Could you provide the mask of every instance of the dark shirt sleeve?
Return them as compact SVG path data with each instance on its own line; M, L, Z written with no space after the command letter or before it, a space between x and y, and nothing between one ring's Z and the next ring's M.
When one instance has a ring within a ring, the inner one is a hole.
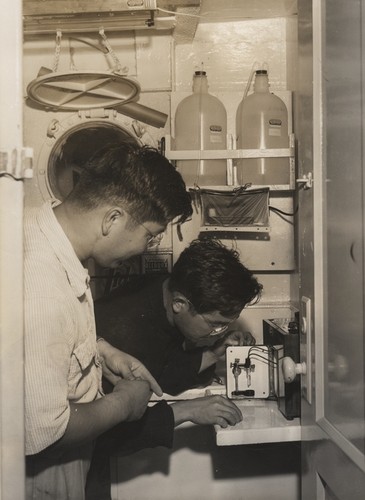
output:
M184 351L181 346L170 353L169 359L158 381L163 391L168 394L172 395L176 395L184 391L192 388L205 386L210 384L213 379L215 369L215 365L210 366L205 370L199 373L202 357L203 349L199 348L189 351Z
M172 448L174 431L174 418L172 409L165 401L161 401L156 404L148 408L140 420L131 422L122 422L105 433L98 438L94 454L107 456L112 455L127 455L145 448L151 448L161 446Z
M127 455L145 448L150 448L161 446L172 448L174 432L174 422L173 409L164 401L162 401L147 409L144 415L140 420L133 422L122 422L99 437L96 442L92 459L86 482L85 495L86 500L111 500L110 491L111 478L110 465L110 456L115 455Z

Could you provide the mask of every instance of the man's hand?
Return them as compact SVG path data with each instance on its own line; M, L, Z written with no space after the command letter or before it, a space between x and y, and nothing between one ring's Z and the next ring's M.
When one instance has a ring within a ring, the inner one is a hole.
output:
M190 421L194 423L203 425L214 424L220 425L221 427L225 428L229 425L234 425L242 420L242 413L236 405L225 397L219 395L215 395L177 402L171 405L174 415L176 425L186 421Z
M158 396L162 396L163 392L155 379L143 364L136 358L115 348L102 338L98 342L99 355L100 355L102 359L103 375L108 381L114 385L122 378L130 381L137 380L143 380L148 382L152 391Z
M238 346L255 345L256 341L250 332L243 332L238 330L234 330L229 332L228 334L221 339L217 341L211 349L212 351L218 358L224 355L226 350L227 346Z
M203 352L201 364L199 371L199 373L205 370L210 366L214 364L225 354L227 346L232 346L255 345L255 339L250 332L244 332L237 330L233 330L235 331L230 331L225 335L217 340L213 346L208 348Z

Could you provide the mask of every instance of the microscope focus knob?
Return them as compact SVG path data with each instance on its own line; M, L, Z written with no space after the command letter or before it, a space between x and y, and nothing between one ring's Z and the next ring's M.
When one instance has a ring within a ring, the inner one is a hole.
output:
M295 363L294 360L290 357L287 356L283 358L282 363L282 371L284 380L287 384L293 382L297 374L306 374L306 364L305 362L299 363Z

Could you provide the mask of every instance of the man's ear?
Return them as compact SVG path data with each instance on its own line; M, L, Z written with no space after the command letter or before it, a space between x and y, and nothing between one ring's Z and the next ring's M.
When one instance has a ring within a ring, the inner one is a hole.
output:
M189 304L186 298L186 297L179 293L174 293L174 295L172 301L172 306L173 312L178 314L179 313L189 310Z
M114 223L115 225L118 221L124 214L123 210L117 207L113 207L113 208L108 209L108 211L104 214L102 222L102 232L103 236L107 236L109 235L112 228Z

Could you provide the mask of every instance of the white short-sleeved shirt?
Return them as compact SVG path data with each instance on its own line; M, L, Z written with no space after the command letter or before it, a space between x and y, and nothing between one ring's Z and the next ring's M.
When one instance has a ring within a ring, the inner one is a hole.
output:
M45 203L40 209L34 209L26 213L24 226L25 232L24 264L25 326L25 399L26 455L35 454L62 438L68 423L70 412L69 402L81 403L93 401L102 395L101 382L102 369L97 352L94 313L88 273L79 260L55 216L52 207L58 204L58 200Z

